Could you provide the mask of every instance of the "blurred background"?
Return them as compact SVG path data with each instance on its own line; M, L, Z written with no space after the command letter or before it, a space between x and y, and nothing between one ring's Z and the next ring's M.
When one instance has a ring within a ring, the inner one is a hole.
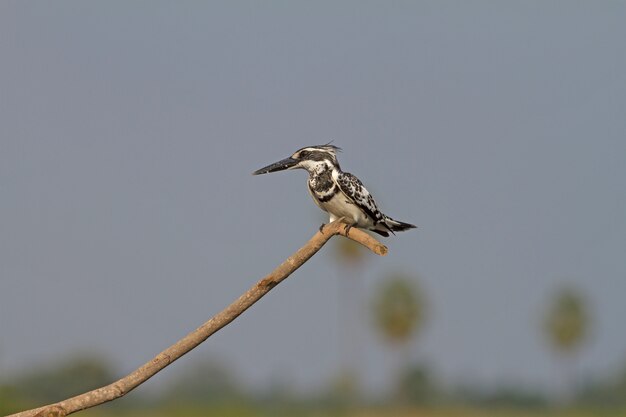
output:
M343 169L359 176L388 215L419 227L384 240L391 253L382 259L337 237L301 269L228 327L123 399L87 413L94 415L448 415L624 415L626 407L626 181L626 3L611 1L586 2L322 1L316 2L4 1L0 12L0 415L55 401L113 381L131 371L211 317L302 245L327 218L309 198L302 170L255 177L251 172L307 146L332 142L345 150L338 156Z

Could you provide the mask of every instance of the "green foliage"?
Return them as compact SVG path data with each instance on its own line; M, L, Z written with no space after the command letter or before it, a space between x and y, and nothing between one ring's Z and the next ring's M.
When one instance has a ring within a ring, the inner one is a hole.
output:
M548 408L549 402L545 394L540 391L521 386L509 385L498 386L495 390L486 390L473 386L466 386L459 388L453 395L455 401L468 406L492 409L494 408L514 410L543 409Z
M81 412L80 416L89 417L229 417L624 417L624 410L606 411L595 409L569 409L537 408L523 409L495 407L388 407L363 407L339 410L313 407L269 411L261 408L249 408L236 406L228 407L210 407L153 409L148 411L137 410L132 412L107 411L94 409Z
M239 384L230 372L228 368L214 361L205 361L195 361L193 367L189 368L176 380L171 385L163 399L167 404L174 405L178 404L183 405L215 405L241 402L243 395L240 391Z
M26 402L39 404L55 402L110 383L114 380L110 367L102 358L92 355L70 357L58 364L47 367L33 369L11 382L13 395L18 398L23 398Z
M555 294L545 319L545 330L553 346L560 352L571 352L581 344L588 332L589 322L589 317L584 298L581 293L572 288L564 288Z
M596 407L626 407L626 362L619 371L608 378L604 378L592 380L587 380L577 393L577 403L584 405Z
M0 415L6 415L14 413L28 407L22 400L21 402L20 399L14 388L7 385L0 385Z
M399 386L398 388L402 398L406 399L409 403L423 405L436 403L440 396L431 372L426 366L415 365L408 368L400 375Z
M393 344L405 344L421 328L425 318L425 308L423 296L416 285L415 281L404 275L397 274L384 281L377 293L374 302L374 317L378 329L386 340Z

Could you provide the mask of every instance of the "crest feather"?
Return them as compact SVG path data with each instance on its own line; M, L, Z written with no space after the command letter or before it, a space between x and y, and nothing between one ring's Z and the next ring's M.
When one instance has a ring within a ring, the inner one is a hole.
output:
M319 145L309 146L302 148L296 152L299 152L303 150L312 151L318 151L332 153L330 154L337 155L335 154L342 151L342 149L341 148L331 144L333 142L329 142L329 143L323 145Z

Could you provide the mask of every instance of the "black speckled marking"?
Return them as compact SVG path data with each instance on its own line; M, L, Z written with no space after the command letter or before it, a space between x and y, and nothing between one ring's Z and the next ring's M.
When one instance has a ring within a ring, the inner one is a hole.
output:
M330 201L335 195L338 191L338 186L337 188L336 186L332 188L328 194L321 195L316 193L314 193L316 199L320 202L324 203Z
M383 219L383 215L378 208L373 198L357 177L349 173L341 172L337 181L341 191L350 199L349 203L355 204L373 220L375 224L379 222Z
M332 178L332 170L328 169L316 175L310 175L309 180L309 185L312 191L318 193L325 194L335 187L334 182Z

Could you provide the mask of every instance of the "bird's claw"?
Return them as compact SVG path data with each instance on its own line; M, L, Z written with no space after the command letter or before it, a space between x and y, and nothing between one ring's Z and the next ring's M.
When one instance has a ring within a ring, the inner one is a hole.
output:
M323 234L323 229L326 224L324 223L323 222L319 228L319 232Z

